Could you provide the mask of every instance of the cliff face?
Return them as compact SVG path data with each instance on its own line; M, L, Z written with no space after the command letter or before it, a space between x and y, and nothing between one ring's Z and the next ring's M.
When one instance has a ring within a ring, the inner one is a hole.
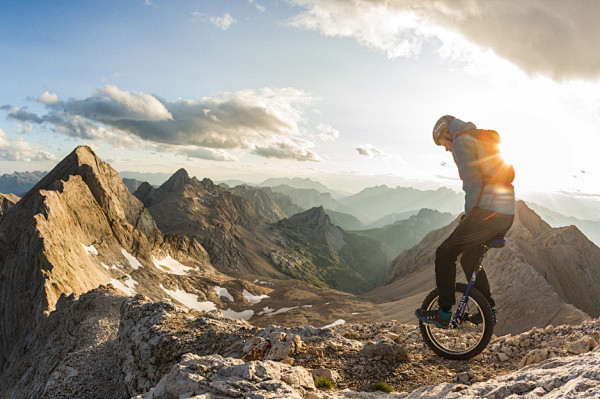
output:
M19 197L15 195L10 193L8 194L4 194L0 193L0 223L4 217L12 207L12 206L18 202L20 198Z
M484 261L498 309L498 332L517 332L536 326L540 327L552 323L575 323L600 314L600 249L591 243L576 227L552 228L523 203L519 201L514 224L507 236L508 243L505 248L489 250ZM389 271L370 295L374 300L403 300L433 288L435 250L457 225L457 220L450 225L430 233L416 246L404 252L393 261ZM424 281L428 285L419 289ZM416 300L410 305L417 305Z
M154 297L160 297L152 284L138 284L137 276L159 273L154 261L171 255L183 262L192 260L201 269L210 267L206 253L199 244L188 239L183 242L175 237L163 237L147 209L129 192L114 169L99 159L89 147L81 146L63 160L17 203L0 223L0 369L18 342L40 317L52 311L61 294L82 293L101 285L111 282L127 291L145 290Z
M302 211L302 209L291 201L290 197L282 193L274 192L268 187L261 188L244 185L239 185L229 190L234 194L250 201L254 206L260 218L268 223L274 223L280 220L291 216Z
M270 252L265 248L273 245L261 232L267 225L259 217L255 208L251 202L232 193L208 179L199 180L190 177L185 169L180 169L156 190L145 183L133 194L147 206L162 232L184 235L198 240L207 251L210 256L211 263L224 272L240 272L274 276L282 275L272 267L264 253Z

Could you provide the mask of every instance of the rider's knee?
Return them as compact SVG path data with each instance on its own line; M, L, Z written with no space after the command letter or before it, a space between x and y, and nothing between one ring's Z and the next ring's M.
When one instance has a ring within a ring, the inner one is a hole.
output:
M436 253L436 260L448 260L452 261L453 260L455 261L458 256L458 255L451 251L447 248L442 245L437 248Z

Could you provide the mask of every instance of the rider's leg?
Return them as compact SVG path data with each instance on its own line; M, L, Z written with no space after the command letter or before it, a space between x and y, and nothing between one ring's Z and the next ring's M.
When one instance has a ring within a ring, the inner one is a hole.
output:
M460 262L468 282L471 279L473 271L479 266L479 262L485 250L481 245L476 245L465 250L462 254ZM488 299L492 308L495 306L495 302L492 298L488 279L485 270L483 269L477 273L476 281L474 287Z
M439 293L439 303L441 308L445 311L449 311L455 303L455 288L456 260L459 254L468 249L482 244L486 244L494 238L498 233L497 226L492 223L486 223L486 218L494 212L483 209L474 208L460 223L453 232L437 249L435 262L436 282Z

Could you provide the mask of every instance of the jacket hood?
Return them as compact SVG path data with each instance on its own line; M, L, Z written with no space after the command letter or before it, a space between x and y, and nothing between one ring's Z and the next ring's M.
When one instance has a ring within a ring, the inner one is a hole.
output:
M450 123L449 128L449 132L451 136L452 140L454 140L458 134L472 129L476 129L476 125L471 122L465 122L461 120L457 119L455 119Z

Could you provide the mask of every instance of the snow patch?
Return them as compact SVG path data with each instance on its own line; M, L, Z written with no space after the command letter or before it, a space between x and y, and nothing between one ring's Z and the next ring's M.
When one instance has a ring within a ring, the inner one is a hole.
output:
M98 255L98 251L95 249L94 245L86 246L82 243L81 244L88 255Z
M290 310L298 308L300 306L294 306L292 307L285 307L277 310L273 312L267 313L267 316L271 316L289 311Z
M122 250L121 250L123 255L128 261L130 265L133 269L138 269L143 266L142 265L135 257L122 248Z
M202 302L198 301L198 296L187 292L178 288L175 290L169 290L165 288L162 284L158 286L170 296L188 307L194 309L201 311L212 311L217 309L216 305L210 301L204 301Z
M303 305L302 307L306 308L310 308L314 306L311 304L307 304L309 305Z
M138 283L137 281L133 280L131 276L130 275L126 275L128 279L123 282L123 281L115 279L112 279L108 282L110 283L116 288L122 291L128 295L131 296L135 295L137 293L135 289L135 287Z
M233 310L228 308L227 310L221 310L224 316L229 317L235 319L244 320L248 320L253 316L254 312L253 310L246 310L239 312L237 312Z
M350 314L355 315L360 314L360 312L353 312Z
M262 311L257 314L260 315L261 315L270 313L274 311L274 309L270 308L267 306L268 307L264 307Z
M260 279L256 279L255 278L254 283L267 284L272 284L271 282L259 280Z
M188 271L194 269L191 267L185 266L179 262L168 255L167 257L161 260L156 259L154 256L152 258L154 265L160 270L167 273L179 275L188 275ZM169 270L165 270L165 268Z
M242 294L247 300L253 304L259 303L262 299L265 299L270 297L267 295L255 295L244 289L242 293Z
M232 302L234 302L234 299L232 295L228 292L227 288L218 286L216 286L214 287L216 292L219 297L224 297L228 299Z
M334 322L328 325L321 327L322 329L329 328L333 328L333 327L345 324L347 322L343 319L339 319Z

